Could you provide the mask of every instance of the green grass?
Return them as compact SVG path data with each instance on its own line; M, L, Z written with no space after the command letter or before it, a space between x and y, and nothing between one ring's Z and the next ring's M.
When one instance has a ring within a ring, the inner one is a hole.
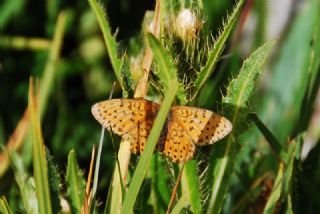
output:
M136 2L111 0L100 4L95 0L82 1L75 5L59 0L55 3L42 1L38 7L26 4L19 0L6 0L0 6L0 88L0 170L0 213L53 213L64 212L119 213L246 213L250 210L259 213L314 213L320 210L319 154L320 150L319 108L320 64L320 5L318 0L307 1L293 13L281 35L267 41L268 25L267 1L257 1L252 5L247 1L230 2L174 1L160 1L160 33L155 37L148 29L154 13L150 13L136 22L134 17L142 17L149 6ZM116 135L100 132L101 128L91 115L90 108L93 103L106 99L110 93L114 98L123 97L132 98L138 83L144 71L142 65L147 46L152 50L152 61L145 98L160 104L160 110L156 116L143 153L139 156L130 153L130 146ZM232 122L233 130L226 138L213 145L197 148L194 158L183 165L172 163L154 150L172 105L186 105L206 108L224 116ZM184 9L191 10L194 20L192 30L181 31L183 23L172 20ZM249 11L256 14L258 26L250 26L255 30L244 33L244 24L252 23L245 19ZM95 175L85 184L88 176L93 145L99 143L99 151L95 158L96 162L91 168ZM313 145L308 155L302 159L304 145ZM248 34L253 38L250 44L245 44ZM116 13L123 20L118 23ZM31 76L36 81L28 83ZM86 193L86 185L92 187Z

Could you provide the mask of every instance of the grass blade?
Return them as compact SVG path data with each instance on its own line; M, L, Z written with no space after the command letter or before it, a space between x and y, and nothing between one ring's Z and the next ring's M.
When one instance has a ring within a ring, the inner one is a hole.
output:
M117 46L115 38L113 37L111 33L111 29L109 24L104 10L101 5L98 4L96 0L88 0L91 7L96 16L102 32L106 46L111 62L113 68L116 76L119 82L121 83L121 77L120 73L121 65L121 61L118 57L117 52Z
M283 160L285 160L287 154L285 150L284 150L282 146L273 134L265 125L259 118L255 113L253 113L249 115L250 117L263 135L267 141L270 145L274 152Z
M49 54L47 62L43 72L43 75L41 81L41 87L39 100L40 115L41 119L43 115L46 108L47 103L50 92L51 92L54 81L54 77L58 59L59 59L63 38L65 27L67 16L66 12L61 12L58 17L56 26L53 38L51 45Z
M76 155L74 149L69 152L68 158L68 162L66 178L68 192L68 196L71 207L72 212L75 213L80 213L82 208L84 198L85 188L85 181L84 181L82 173L77 163Z
M182 209L186 207L187 201L187 196L184 194L183 194L176 204L172 210L171 214L178 214L182 213Z
M36 190L38 201L39 213L45 213L52 214L52 208L50 194L49 186L48 171L45 150L40 123L40 119L39 112L37 108L36 99L34 93L33 80L34 79L30 78L29 93L29 104L28 108L29 108L31 124L32 144L33 167L36 186Z
M146 174L146 172L149 167L154 149L158 141L163 126L165 122L170 109L172 103L175 97L178 87L178 83L175 79L169 82L170 87L169 90L165 93L165 97L162 104L158 114L156 118L147 141L145 149L141 156L137 166L134 172L131 182L124 200L123 207L120 213L127 214L131 213L140 188L144 178Z
M3 196L0 198L0 213L7 214L12 214L12 212L10 208L8 203L7 202L6 198Z
M227 89L227 96L223 98L223 103L227 109L226 110L227 116L231 121L233 125L233 131L226 139L215 147L217 154L211 158L218 157L211 162L216 164L215 165L211 164L209 170L209 171L213 173L214 182L210 185L212 186L210 199L207 213L219 213L221 209L229 184L229 176L231 172L234 158L230 155L234 150L235 137L238 133L243 131L247 123L247 117L248 113L247 105L253 91L256 79L273 45L271 42L264 45L251 54L251 56L244 62L239 74L236 78L231 81Z
M214 43L214 48L210 51L209 55L208 60L205 67L201 70L195 82L195 84L196 90L193 98L196 96L212 73L214 68L218 61L219 57L221 54L232 29L237 19L240 12L241 8L244 3L244 0L239 0L233 12L229 18L228 16L227 22L224 26L222 31L217 39Z
M273 189L271 195L270 195L266 205L264 211L265 214L271 214L275 213L276 206L281 194L282 184L284 172L284 165L285 164L281 163L280 164L277 177L275 181Z

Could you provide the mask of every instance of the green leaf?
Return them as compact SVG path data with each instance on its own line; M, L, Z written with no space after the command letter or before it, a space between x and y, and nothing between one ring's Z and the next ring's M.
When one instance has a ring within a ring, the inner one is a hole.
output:
M12 212L9 206L9 204L8 204L6 199L5 196L1 196L0 201L0 213L7 214L12 214Z
M227 22L224 26L222 31L215 42L214 41L214 46L212 50L210 51L209 56L207 62L205 66L199 73L197 78L195 82L195 87L196 89L193 98L197 95L205 83L212 73L215 66L216 65L223 50L226 42L235 23L241 10L241 8L244 2L244 0L239 0L232 14L228 17Z
M172 62L170 54L166 51L156 37L155 37L150 33L148 33L146 38L154 56L154 58L157 63L158 67L157 72L155 72L155 74L159 79L163 87L163 91L167 91L171 85L173 79L177 83L178 87L177 91L177 95L176 95L179 100L181 104L185 104L187 101L185 91L182 84L178 83L177 70L176 66Z
M73 213L80 213L83 205L85 190L85 181L84 181L82 173L77 163L76 155L74 149L69 152L68 158L68 162L66 178L68 195L69 200L71 207Z
M88 0L92 9L95 14L101 29L105 42L106 46L111 62L113 68L116 76L119 82L121 82L121 61L118 57L117 52L117 46L115 38L113 37L111 33L111 29L109 24L104 10L101 5L98 4L96 0Z
M33 84L32 78L31 77L29 88L29 104L28 108L30 115L31 130L32 140L32 146L33 168L36 187L36 191L38 200L39 213L45 213L52 214L52 208L50 194L48 174L48 169L47 164L44 144L42 134L40 123L40 116L36 103L36 99L34 95Z
M213 173L214 182L211 185L211 194L207 213L219 213L226 195L229 183L229 177L233 167L234 155L231 155L235 149L235 137L243 130L247 123L247 117L248 113L247 105L254 89L255 81L263 66L274 43L270 42L265 44L252 53L250 57L245 61L237 77L231 81L227 89L227 95L223 99L223 103L226 107L225 111L233 126L233 131L228 137L215 147L217 149L217 153L213 158L209 167L209 171Z
M197 173L197 164L196 160L190 160L185 164L183 173L181 181L182 190L186 196L186 198L189 202L191 206L191 209L193 213L202 213L201 197L200 188L200 182L199 177Z
M153 153L157 143L164 124L167 118L167 114L168 114L172 103L175 97L176 93L178 89L178 83L176 79L172 79L169 83L170 88L166 91L165 96L158 114L156 118L153 126L147 140L145 149L141 156L137 166L135 170L126 195L124 200L122 209L120 213L127 214L132 213L134 204L136 200L138 193L150 164Z

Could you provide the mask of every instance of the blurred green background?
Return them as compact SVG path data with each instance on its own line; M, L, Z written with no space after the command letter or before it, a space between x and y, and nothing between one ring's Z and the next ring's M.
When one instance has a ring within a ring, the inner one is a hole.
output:
M40 91L47 87L48 93L42 115L42 127L44 140L60 170L65 171L68 152L74 148L77 154L80 166L86 175L88 170L92 146L98 144L101 128L91 115L91 105L108 97L113 83L116 79L111 67L99 26L87 1L57 0L36 1L16 0L1 0L0 5L0 145L5 147L27 107L29 78L31 75L40 80ZM217 77L223 87L238 72L244 59L255 49L266 41L277 40L273 54L259 80L252 103L252 111L257 113L274 134L282 145L287 146L289 140L302 133L309 137L312 145L319 145L319 101L315 103L319 86L319 23L319 0L301 1L288 1L247 0L244 7L214 74L205 86L198 101L199 106L216 110L218 105L215 100L220 100L225 88L213 91ZM242 206L242 200L249 200L244 203L257 202L257 196L251 200L242 198L247 189L251 189L254 182L264 176L273 180L278 169L278 161L256 128L252 128L242 136L240 143L242 148L236 162L231 191L227 198L226 210L230 211L232 207ZM101 0L119 44L119 53L127 52L131 57L140 54L143 42L141 34L142 22L146 11L154 9L155 1ZM228 13L232 11L235 1L217 1L205 0L204 6L207 17L206 21L213 36L217 35ZM108 189L115 160L115 151L108 136L104 144L100 175L99 189L101 198L105 198ZM10 167L4 170L0 179L0 195L4 194L11 198L17 197L18 191L13 181L13 173ZM64 24L63 43L56 58L50 52L58 17L63 10ZM17 148L25 164L31 169L31 156L30 145L23 143ZM46 70L53 69L47 80L48 85L42 85ZM113 97L121 97L121 88L116 85ZM0 158L1 168L5 168L4 160ZM221 72L226 73L221 78Z

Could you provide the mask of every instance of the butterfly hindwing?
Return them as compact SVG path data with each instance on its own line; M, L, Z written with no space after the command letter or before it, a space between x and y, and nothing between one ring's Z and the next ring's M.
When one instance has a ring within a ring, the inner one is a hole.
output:
M224 117L217 114L211 111L199 108L184 106L173 106L171 110L172 112L172 120L176 121L188 134L196 145L201 146L205 145L212 144L229 134L232 129L232 125L230 121Z
M176 162L181 163L185 162L192 158L193 158L195 150L195 146L192 139L191 138L181 126L173 120L169 119L168 121L167 128L167 132L166 137L161 147L160 152L169 158L172 162Z

